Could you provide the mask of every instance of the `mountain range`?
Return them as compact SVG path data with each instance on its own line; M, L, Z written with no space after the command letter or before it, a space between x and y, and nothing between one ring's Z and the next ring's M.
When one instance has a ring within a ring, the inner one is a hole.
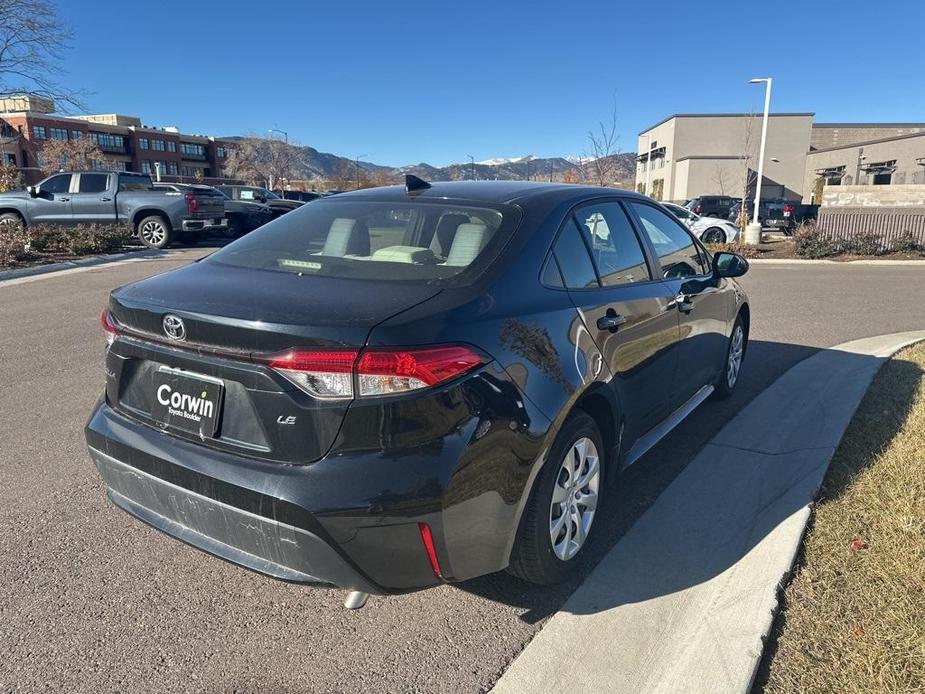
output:
M364 161L358 162L359 168L368 177L397 178L406 173L413 174L429 181L443 181L471 179L488 180L549 180L560 181L569 177L567 172L572 172L575 180L593 178L593 166L590 161L572 157L551 157L545 158L529 155L515 158L493 158L478 162L435 166L425 162L401 167L386 166ZM352 179L356 174L357 161L321 151L307 145L299 148L300 179ZM634 178L636 166L635 153L620 153L609 156L613 161L613 181L619 183L631 182Z

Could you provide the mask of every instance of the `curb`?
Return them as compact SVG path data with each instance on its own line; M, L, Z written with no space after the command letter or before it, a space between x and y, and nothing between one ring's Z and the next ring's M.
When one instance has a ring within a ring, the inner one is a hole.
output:
M918 266L925 267L925 257L921 260L884 260L871 259L847 261L838 261L823 259L794 259L782 258L778 259L770 258L755 258L748 260L749 264L769 264L792 265L815 265L848 266L862 265L867 266Z
M581 691L688 693L736 692L746 694L752 687L779 604L779 594L798 554L815 499L830 462L855 411L882 363L901 348L925 339L925 330L860 339L823 349L792 367L741 410L700 452L598 564L595 569L501 676L493 690L498 694L533 694ZM581 657L573 652L581 644Z
M139 248L139 249L115 254L97 255L71 261L0 271L0 283L10 280L47 274L79 268L90 267L112 263L128 258L138 258L157 257L165 254L164 250Z

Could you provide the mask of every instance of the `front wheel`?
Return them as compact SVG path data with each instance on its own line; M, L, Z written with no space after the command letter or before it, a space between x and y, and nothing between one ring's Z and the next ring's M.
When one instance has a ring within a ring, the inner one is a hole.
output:
M143 218L137 225L137 234L141 242L146 246L150 248L161 249L167 247L170 243L172 239L172 232L169 225L164 218L155 215Z
M24 228L25 225L22 217L16 213L5 213L0 215L0 229L7 228Z
M728 343L726 358L723 369L717 380L714 393L718 399L725 399L732 395L738 380L743 360L746 343L746 338L743 320L740 314L735 321Z
M586 413L577 410L566 420L534 485L512 552L509 571L526 581L543 585L556 583L562 580L578 565L583 554L603 492L605 452L600 432L594 420Z
M726 243L726 236L723 230L718 227L711 227L704 232L701 239L704 243L711 244Z

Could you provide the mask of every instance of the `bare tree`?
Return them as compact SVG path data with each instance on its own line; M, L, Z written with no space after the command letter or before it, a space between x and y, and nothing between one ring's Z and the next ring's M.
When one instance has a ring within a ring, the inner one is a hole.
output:
M749 220L748 209L748 197L750 189L757 180L757 172L751 169L752 152L757 120L757 114L751 112L746 115L744 122L743 157L744 171L741 204L737 224L743 232Z
M86 136L75 140L66 140L50 139L46 141L40 152L41 169L46 174L50 174L60 170L71 170L84 171L91 170L95 164L105 169L110 167L111 163L95 143Z
M58 19L55 6L46 0L0 0L0 97L29 93L55 100L59 105L66 104L76 108L81 108L81 93L67 88L57 80L63 73L61 54L68 48L72 35L70 29Z
M4 192L18 189L22 187L23 181L21 173L15 165L11 163L2 163L0 166L0 192Z
M299 148L292 144L276 139L249 136L238 141L230 148L223 168L226 176L242 179L251 184L263 184L272 189L279 181L286 179L299 178L302 158Z
M729 172L721 165L718 162L715 166L714 173L712 180L716 184L719 195L725 195L727 187L730 185Z
M618 145L616 98L614 101L609 122L599 121L597 130L593 129L587 132L587 138L590 150L587 154L590 160L587 166L592 177L598 185L605 186L613 182L614 174L617 168L616 155L620 153Z

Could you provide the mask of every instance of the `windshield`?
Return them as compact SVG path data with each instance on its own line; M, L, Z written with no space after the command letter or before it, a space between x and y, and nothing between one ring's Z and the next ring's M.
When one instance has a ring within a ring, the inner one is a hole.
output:
M493 260L517 223L519 215L514 207L457 205L447 201L435 202L403 201L393 202L334 199L315 202L290 212L209 256L206 262L305 275L387 281L431 281L448 279L471 267L476 274Z

